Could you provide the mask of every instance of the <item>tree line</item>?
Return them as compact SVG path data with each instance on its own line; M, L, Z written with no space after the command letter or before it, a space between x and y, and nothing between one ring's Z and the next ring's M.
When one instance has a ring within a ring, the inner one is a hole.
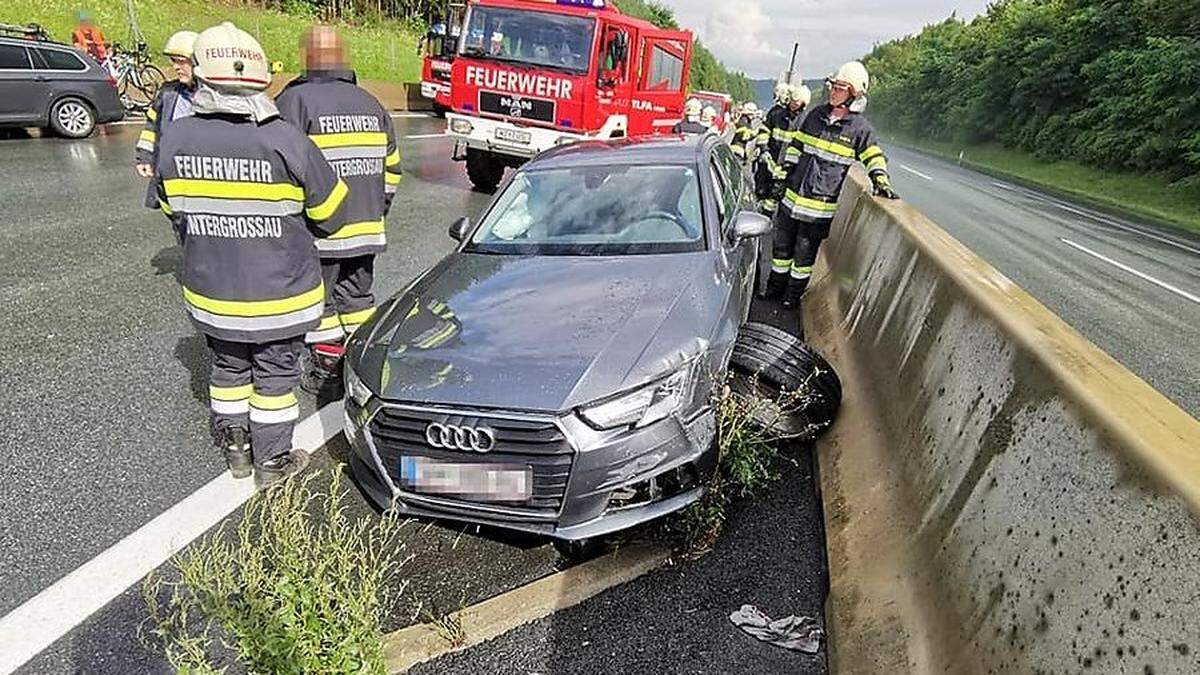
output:
M872 118L885 128L930 139L971 143L995 142L1051 160L1070 159L1107 169L1162 173L1168 180L1200 185L1200 0L996 0L984 14L967 23L954 16L915 35L876 46L865 60L873 79L871 94Z

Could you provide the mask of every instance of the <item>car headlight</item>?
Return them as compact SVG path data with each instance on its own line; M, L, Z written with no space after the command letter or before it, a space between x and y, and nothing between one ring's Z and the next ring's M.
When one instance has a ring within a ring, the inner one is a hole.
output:
M451 131L458 134L469 135L473 132L473 127L472 123L465 119L458 118L451 120L450 127Z
M579 412L585 421L598 429L609 429L626 426L642 427L661 420L677 412L692 399L691 390L694 385L692 374L692 369L689 365L664 378L657 380L635 390L604 401L581 408Z
M347 365L343 368L344 372L344 380L346 396L352 400L357 406L361 408L365 407L373 395L373 393L365 384L359 376L355 373L354 369Z

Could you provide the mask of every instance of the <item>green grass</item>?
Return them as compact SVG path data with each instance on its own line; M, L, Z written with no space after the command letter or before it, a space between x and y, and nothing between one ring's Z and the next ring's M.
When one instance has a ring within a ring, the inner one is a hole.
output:
M313 23L313 18L253 7L234 0L135 0L138 22L153 52L157 55L169 34L182 29L200 30L228 19L258 38L271 60L282 61L286 72L299 72L299 38ZM339 25L349 45L354 65L360 77L366 79L412 82L420 79L421 60L417 54L417 36L415 31L405 22L380 20L367 25ZM110 41L131 43L125 0L0 0L0 23L40 23L56 39L69 42L74 25L74 11L86 8ZM160 65L165 65L165 58L155 56Z
M994 145L968 145L928 140L888 133L885 138L899 145L916 149L957 161L961 151L965 165L1036 186L1107 209L1158 222L1172 227L1200 233L1200 185L1173 185L1158 176L1123 173L1069 161L1046 162L1023 152Z

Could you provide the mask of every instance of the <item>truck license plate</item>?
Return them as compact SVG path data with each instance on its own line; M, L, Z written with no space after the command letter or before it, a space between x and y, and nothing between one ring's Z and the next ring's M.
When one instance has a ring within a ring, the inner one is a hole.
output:
M528 465L444 462L421 457L401 456L401 480L405 489L415 492L478 501L501 502L526 502L530 499L532 490L532 475Z
M529 131L503 128L497 128L494 135L497 140L524 145L531 143L532 135Z

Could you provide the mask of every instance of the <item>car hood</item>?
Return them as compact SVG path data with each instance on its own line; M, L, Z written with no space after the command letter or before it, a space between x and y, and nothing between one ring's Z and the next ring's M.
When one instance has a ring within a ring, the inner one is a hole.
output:
M387 400L550 412L563 411L647 381L668 371L685 350L702 349L716 327L710 304L697 295L713 287L714 258L705 252L682 254L611 257L526 257L453 253L383 307L358 360L357 370L369 386Z

